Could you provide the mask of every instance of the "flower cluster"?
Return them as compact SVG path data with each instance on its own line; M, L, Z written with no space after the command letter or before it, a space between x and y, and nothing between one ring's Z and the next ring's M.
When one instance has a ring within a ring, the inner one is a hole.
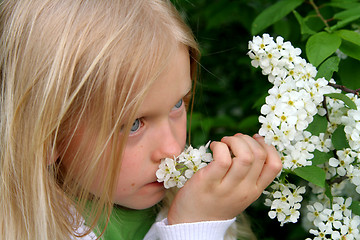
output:
M267 143L272 144L281 152L283 161L284 168L293 170L298 167L311 165L312 153L316 148L322 151L328 151L331 146L331 142L327 135L313 136L308 132L304 131L313 120L314 115L318 113L324 115L323 109L319 109L322 103L324 94L336 92L337 90L329 86L327 80L323 78L315 80L317 72L316 68L300 57L301 50L292 46L290 42L284 42L283 38L279 36L275 41L268 34L264 34L262 38L258 36L254 37L249 43L249 50L248 54L252 60L251 63L254 67L260 66L264 75L268 75L268 80L275 85L268 91L269 95L265 99L266 103L261 108L261 115L258 119L262 125L259 131L260 135L264 136Z
M317 229L310 229L310 233L316 236L314 239L360 239L359 229L360 223L360 217L356 215L352 214L352 212L349 208L352 202L352 198L345 199L341 197L337 197L333 199L333 204L316 202L313 204L307 206L308 210L307 216L309 220L313 222Z
M204 146L202 146L198 149L194 148L190 146L182 152L179 156L172 158L166 158L162 160L158 170L157 169L156 175L158 179L158 182L164 182L164 187L168 189L175 186L179 188L183 187L186 181L192 177L194 173L204 167L213 160L212 158L212 154L207 152L210 142L209 142Z
M259 134L265 137L266 142L275 146L281 157L283 164L283 170L271 187L272 191L264 191L267 197L265 204L270 207L269 215L272 219L277 218L281 225L290 222L297 222L300 217L301 203L306 202L307 206L304 211L307 212L308 228L310 233L315 235L314 239L360 239L359 235L360 217L351 211L350 207L353 201L359 201L360 185L360 109L360 100L357 95L353 93L341 94L341 90L336 88L335 80L328 81L323 78L316 79L317 69L300 57L301 50L292 46L290 42L284 42L283 38L279 36L275 40L266 33L262 37L256 36L249 43L249 54L252 66L261 68L263 74L268 76L268 81L274 85L269 91L261 110ZM288 182L287 178L288 174L295 173L300 168L306 168L306 166L320 168L325 174L327 188L316 186L310 181L307 186L311 189L305 202L299 194L305 194L305 187L299 187ZM325 119L325 129L319 133L313 134L308 128L313 121L315 117ZM324 154L327 159L314 161L316 151ZM335 94L342 95L340 99L333 97L327 97ZM340 144L333 141L340 138ZM343 134L344 138L338 136Z
M353 151L349 148L347 148L343 150L338 150L336 154L337 158L333 157L329 159L329 169L333 170L328 172L331 178L337 175L342 177L346 176L348 180L356 186L356 190L359 194L360 192L360 169L354 166L354 162L357 163L357 160L359 156L359 153Z
M356 110L350 109L352 110L347 111L347 114L341 118L342 122L345 126L345 132L350 146L353 150L358 151L360 150L360 110ZM360 99L358 99L356 95L352 95L353 101L355 102L356 106L360 106Z
M297 187L293 184L281 184L275 181L271 187L273 192L264 191L264 194L270 196L265 200L265 205L270 207L269 216L272 219L277 218L282 227L285 223L289 222L296 223L300 215L299 210L301 206L300 203L304 198L300 195L305 193L305 187Z

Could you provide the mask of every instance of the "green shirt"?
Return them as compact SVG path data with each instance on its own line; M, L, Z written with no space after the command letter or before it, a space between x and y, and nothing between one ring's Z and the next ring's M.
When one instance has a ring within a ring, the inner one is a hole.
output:
M152 225L155 221L157 214L157 207L152 207L147 209L141 210L136 210L123 208L118 206L114 206L113 210L110 216L110 220L104 234L103 235L103 239L108 240L142 240Z

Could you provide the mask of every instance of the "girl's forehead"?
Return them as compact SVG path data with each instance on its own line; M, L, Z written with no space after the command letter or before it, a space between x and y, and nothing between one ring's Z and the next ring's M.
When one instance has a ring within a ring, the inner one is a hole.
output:
M167 66L164 70L151 86L145 98L140 110L144 112L151 109L155 106L165 106L170 108L190 91L192 86L191 76L190 69L190 59L188 49L184 47L179 47L175 54L171 58Z

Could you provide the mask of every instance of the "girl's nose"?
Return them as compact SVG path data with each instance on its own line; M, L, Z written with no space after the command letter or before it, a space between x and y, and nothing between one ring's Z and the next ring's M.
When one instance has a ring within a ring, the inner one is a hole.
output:
M182 131L184 130L178 128L170 123L169 121L164 121L158 129L157 138L154 138L154 144L155 150L153 156L154 161L159 161L164 158L172 158L179 155L183 150L186 139L186 129L184 134Z

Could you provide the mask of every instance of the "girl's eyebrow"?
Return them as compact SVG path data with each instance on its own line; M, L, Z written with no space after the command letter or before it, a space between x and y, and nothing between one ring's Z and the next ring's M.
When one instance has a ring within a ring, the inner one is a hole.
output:
M193 85L191 80L190 83L188 87L186 88L181 97L182 98L186 97L193 92L192 91Z
M187 87L187 92L186 90L184 95L183 93L183 97L187 96L188 94L192 92L192 84L188 89Z
M190 78L188 86L186 88L182 88L185 90L180 92L182 92L181 96L180 93L178 97L176 100L173 104L174 106L180 99L184 99L184 101L189 101L191 97L192 93L192 88L193 86L192 81ZM149 112L149 109L147 109L142 112L140 112L136 115L138 116L137 118L145 117L151 115L151 112Z
M192 91L193 87L193 82L194 81L190 80L190 84L189 85L186 89L184 96L185 96L190 92Z

